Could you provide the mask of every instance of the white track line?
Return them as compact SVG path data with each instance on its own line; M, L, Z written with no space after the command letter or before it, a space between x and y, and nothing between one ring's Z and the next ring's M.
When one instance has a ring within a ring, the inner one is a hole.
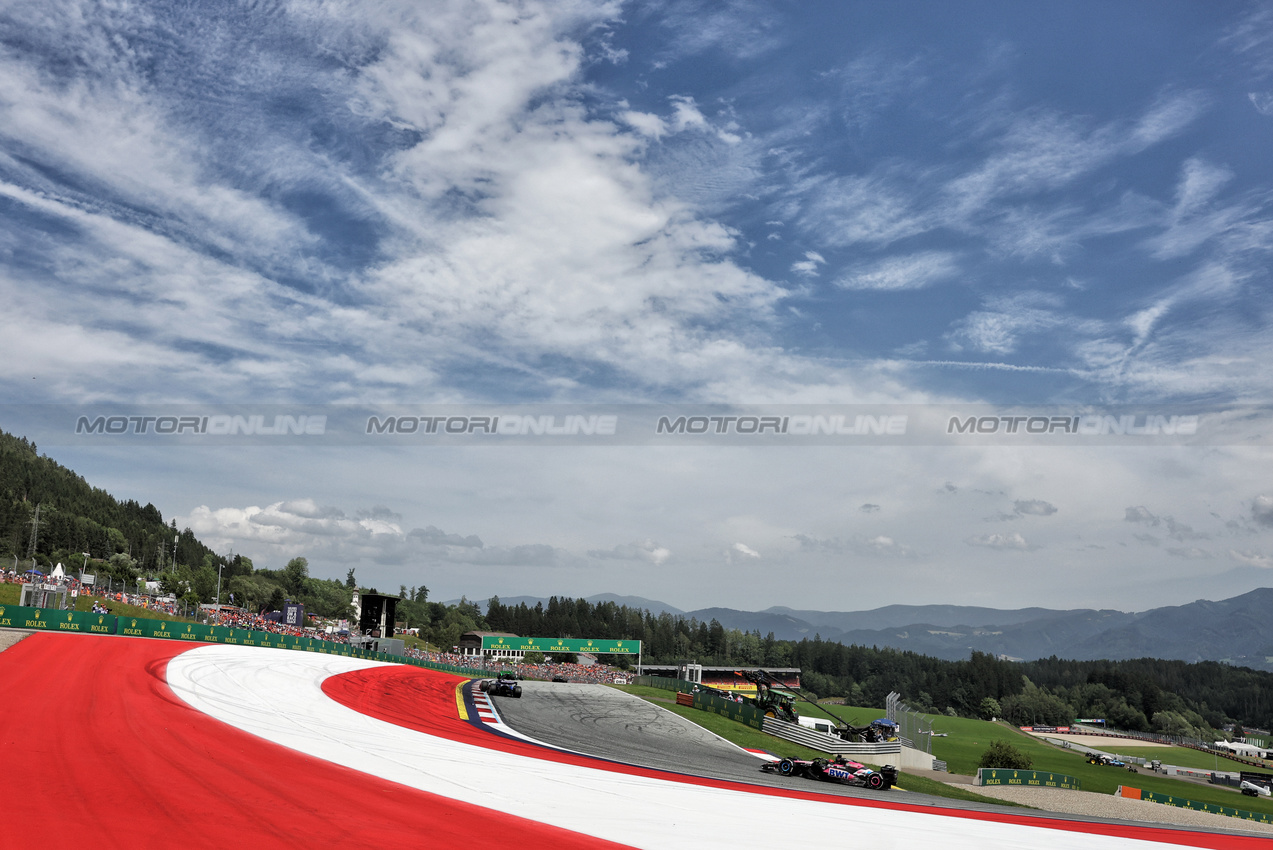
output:
M191 706L234 727L314 757L435 794L623 844L655 850L716 846L725 836L744 834L760 825L798 825L801 835L838 837L879 850L932 846L950 850L999 850L1003 848L1062 850L1120 850L1165 846L1139 840L1006 823L782 797L668 781L567 764L477 747L409 730L358 713L326 697L320 683L329 676L383 665L373 661L281 650L207 644L170 660L167 679L174 692Z

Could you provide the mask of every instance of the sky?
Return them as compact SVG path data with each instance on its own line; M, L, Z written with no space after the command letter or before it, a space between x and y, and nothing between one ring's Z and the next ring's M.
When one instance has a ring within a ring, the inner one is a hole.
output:
M995 411L1230 415L1273 403L1270 264L1273 240L1273 8L1249 2L590 2L18 2L0 5L0 425L118 497L151 502L214 548L273 568L304 555L312 574L389 590L426 584L433 599L623 593L690 608L861 610L896 603L1135 610L1238 595L1273 580L1273 490L1267 416L1222 439L901 441L413 441L266 439L214 442L92 438L46 426L39 410L330 413L352 409L441 415L474 410L592 415L617 409L823 411L936 410L954 404Z

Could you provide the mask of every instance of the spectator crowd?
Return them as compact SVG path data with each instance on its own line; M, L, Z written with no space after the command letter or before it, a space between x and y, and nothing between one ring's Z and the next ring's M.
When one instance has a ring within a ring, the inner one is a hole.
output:
M493 676L500 672L514 672L520 679L563 680L571 682L604 684L627 683L631 677L627 671L601 664L562 663L546 661L540 664L516 663L445 652L408 648L404 651L407 657L439 664L488 671ZM342 644L350 643L350 633L327 632L296 627L236 607L224 606L220 611L203 609L199 615L210 624L247 630L320 639ZM81 584L76 578L70 576L55 580L66 588L73 598L84 595L93 597L92 612L111 614L111 602L143 608L156 613L176 617L191 613L187 607L165 598L117 591L111 592L94 586ZM0 571L0 583L25 583L34 577L18 570ZM41 574L37 577L46 583L50 580Z

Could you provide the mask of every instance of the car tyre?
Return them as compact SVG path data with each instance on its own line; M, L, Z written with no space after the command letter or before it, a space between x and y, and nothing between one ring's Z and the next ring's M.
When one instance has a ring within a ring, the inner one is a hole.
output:
M788 758L784 758L778 762L778 773L783 776L790 776L794 773L795 767L794 762Z

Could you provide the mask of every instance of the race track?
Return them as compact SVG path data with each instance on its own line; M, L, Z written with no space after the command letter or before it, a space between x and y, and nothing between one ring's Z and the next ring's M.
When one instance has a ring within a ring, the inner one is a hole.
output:
M657 769L691 773L718 778L735 778L759 772L760 760L694 724L641 699L602 685L523 681L521 699L493 698L493 703L506 724L532 738L557 746L601 757Z
M493 698L493 703L503 721L513 729L540 742L608 760L689 775L790 790L796 788L829 795L881 800L881 792L832 783L807 784L803 781L760 771L762 760L681 717L644 700L602 685L524 681L522 698ZM944 806L947 800L912 794L907 801Z
M797 830L801 836L845 836L883 850L932 844L955 850L1022 848L1125 850L1161 845L1240 849L1270 846L1265 839L1102 824L1077 824L1019 815L967 813L682 777L560 752L498 736L459 717L456 676L417 668L295 651L95 636L36 634L0 655L0 751L4 752L3 791L10 808L0 846L83 847L458 847L477 840L534 850L603 847L692 848L751 839L767 824Z

